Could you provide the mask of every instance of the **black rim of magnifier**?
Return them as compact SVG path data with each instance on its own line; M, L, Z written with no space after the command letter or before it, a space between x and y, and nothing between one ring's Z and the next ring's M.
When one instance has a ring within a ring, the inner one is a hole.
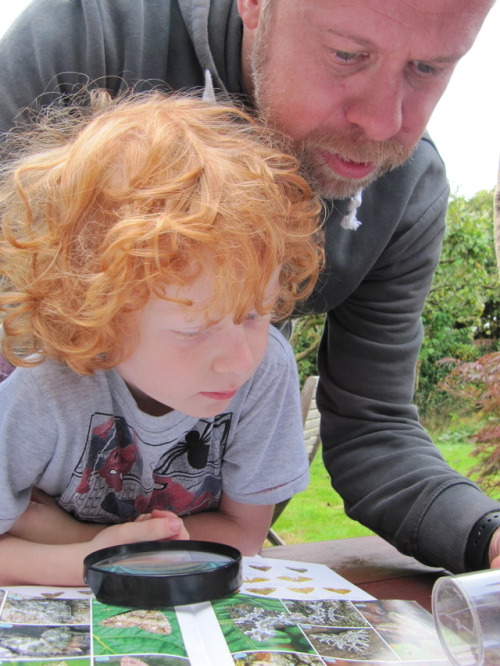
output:
M84 579L100 602L113 605L133 608L154 609L218 599L234 592L240 587L242 580L241 564L242 556L239 550L223 544L201 541L173 541L169 542L143 542L116 546L99 550L88 555L84 561ZM169 574L138 574L110 571L99 567L99 563L110 558L125 557L143 553L161 551L172 552L176 551L201 552L228 557L230 561L218 564L215 568L204 571Z

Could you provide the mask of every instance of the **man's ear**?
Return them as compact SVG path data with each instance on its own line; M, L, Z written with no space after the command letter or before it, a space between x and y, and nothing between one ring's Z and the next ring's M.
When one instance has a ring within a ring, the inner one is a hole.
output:
M237 0L238 10L246 29L251 30L256 29L258 25L260 12L262 1L260 0Z

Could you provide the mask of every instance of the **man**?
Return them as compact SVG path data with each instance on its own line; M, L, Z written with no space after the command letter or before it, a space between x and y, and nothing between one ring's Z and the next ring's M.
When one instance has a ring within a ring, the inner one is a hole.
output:
M450 469L418 423L417 411L411 405L416 360L422 336L420 315L439 256L448 194L443 164L429 137L423 136L426 124L456 65L471 46L494 0L134 0L36 0L0 44L0 129L7 131L20 107L48 104L89 81L115 92L128 85L190 89L211 83L257 108L264 118L290 136L310 181L325 198L327 267L304 310L329 313L318 359L324 462L349 514L418 560L457 572L500 564L500 505L481 493L475 485Z

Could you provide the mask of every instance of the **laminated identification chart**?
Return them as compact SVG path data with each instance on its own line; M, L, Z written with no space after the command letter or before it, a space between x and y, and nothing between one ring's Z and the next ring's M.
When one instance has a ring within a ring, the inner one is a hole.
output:
M415 666L429 666L448 663L441 649L431 615L415 602L375 599L323 565L272 559L243 557L243 584L237 593L211 602L153 610L128 609L97 602L89 588L50 588L26 586L0 588L0 663L36 666L265 666L318 666L404 664Z

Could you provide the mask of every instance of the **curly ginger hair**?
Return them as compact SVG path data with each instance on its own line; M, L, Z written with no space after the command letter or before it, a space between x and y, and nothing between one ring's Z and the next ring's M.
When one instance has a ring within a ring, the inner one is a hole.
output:
M23 147L4 169L0 181L0 308L4 331L1 350L12 364L30 366L49 358L64 362L76 372L86 374L116 366L124 358L121 336L123 314L141 309L151 297L164 297L165 285L187 285L209 265L214 282L214 294L210 304L222 318L230 314L239 323L251 309L279 320L292 312L295 302L311 292L323 261L319 203L300 174L297 161L282 150L276 136L244 112L228 104L214 105L191 96L156 92L126 95L114 101L103 91L91 93L91 105L50 111L22 139ZM270 305L265 298L266 285L281 265L277 300Z

